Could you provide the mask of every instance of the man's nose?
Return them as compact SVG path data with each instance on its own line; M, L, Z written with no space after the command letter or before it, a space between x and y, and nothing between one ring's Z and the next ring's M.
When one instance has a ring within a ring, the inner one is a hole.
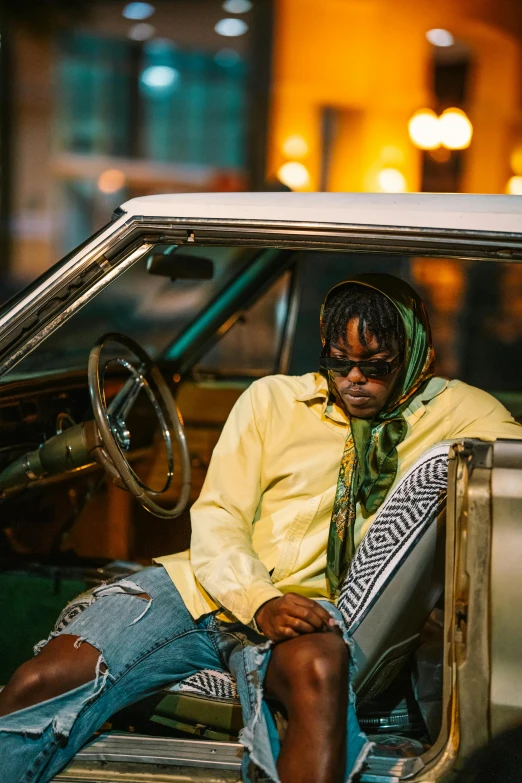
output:
M349 381L354 384L359 383L365 383L367 380L363 373L361 371L358 366L353 366L347 376L346 376Z

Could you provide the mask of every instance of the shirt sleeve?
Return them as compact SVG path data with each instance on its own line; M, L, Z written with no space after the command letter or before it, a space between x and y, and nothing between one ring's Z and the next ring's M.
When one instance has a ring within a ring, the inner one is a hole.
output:
M458 381L451 389L450 426L451 430L450 437L477 438L492 441L499 439L522 439L522 425L517 423L506 408L490 394L480 389Z
M264 602L283 594L273 585L269 572L254 550L252 544L252 528L262 493L261 484L264 425L267 413L267 396L259 393L264 384L256 382L239 397L229 416L212 456L200 496L191 509L192 534L191 541L191 564L196 577L207 592L220 604L245 624L252 623L255 613Z

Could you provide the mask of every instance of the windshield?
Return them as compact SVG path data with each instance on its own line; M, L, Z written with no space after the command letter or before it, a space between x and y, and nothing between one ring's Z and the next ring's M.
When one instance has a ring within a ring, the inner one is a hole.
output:
M245 248L210 247L201 248L183 247L183 255L204 256L213 262L214 269L212 279L198 280L172 280L168 277L153 275L147 271L147 257L142 258L52 334L1 380L6 382L66 370L85 369L90 349L99 337L106 332L123 332L140 342L153 358L157 359L178 334L208 303L219 291L223 289L254 256L258 250Z

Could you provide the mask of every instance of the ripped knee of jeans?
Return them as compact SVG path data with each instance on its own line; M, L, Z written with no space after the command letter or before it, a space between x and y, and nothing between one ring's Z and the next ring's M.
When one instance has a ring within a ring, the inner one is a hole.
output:
M130 595L147 602L145 608L129 625L133 625L143 618L152 604L152 597L131 579L122 579L113 583L103 583L89 591L80 595L74 599L63 609L56 622L54 628L46 639L41 640L33 648L34 656L38 655L48 643L52 639L62 634L70 623L80 614L98 599L109 596L121 594Z
M116 582L108 584L103 584L93 590L92 595L93 601L105 597L121 594L131 595L147 602L145 608L138 617L134 619L130 625L134 625L145 616L152 604L152 598L148 593L144 592L142 588L133 581L128 579L123 579Z

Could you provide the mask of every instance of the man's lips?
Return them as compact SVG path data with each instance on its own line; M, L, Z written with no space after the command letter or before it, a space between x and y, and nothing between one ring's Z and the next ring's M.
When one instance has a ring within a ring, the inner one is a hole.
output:
M343 396L347 398L351 402L355 404L363 404L371 399L370 395L364 393L358 390L353 389L349 389L342 392Z

